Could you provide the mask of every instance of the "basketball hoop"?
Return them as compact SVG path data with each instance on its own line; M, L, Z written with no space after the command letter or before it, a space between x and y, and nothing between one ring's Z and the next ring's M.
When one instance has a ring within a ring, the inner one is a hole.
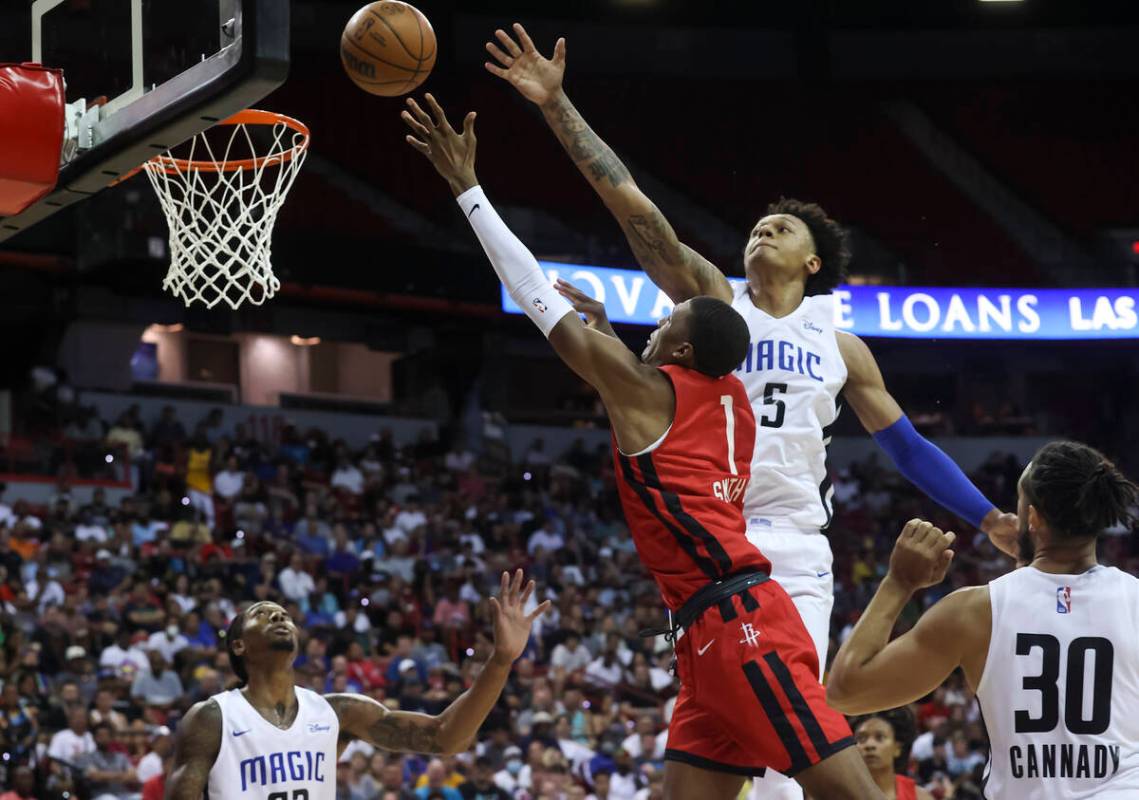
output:
M150 159L143 166L158 196L169 225L170 266L162 286L189 306L198 300L209 309L223 301L235 310L246 301L258 306L275 295L281 285L271 265L271 237L277 214L307 154L310 130L301 122L277 113L251 109L237 113L189 140L187 158L177 158L170 152ZM218 133L223 127L232 128L227 137Z

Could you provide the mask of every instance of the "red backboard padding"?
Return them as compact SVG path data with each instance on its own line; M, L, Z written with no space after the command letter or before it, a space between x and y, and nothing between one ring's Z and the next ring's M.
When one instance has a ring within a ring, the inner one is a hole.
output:
M18 214L52 191L57 182L64 127L64 92L62 70L43 67L38 64L0 64L0 217Z

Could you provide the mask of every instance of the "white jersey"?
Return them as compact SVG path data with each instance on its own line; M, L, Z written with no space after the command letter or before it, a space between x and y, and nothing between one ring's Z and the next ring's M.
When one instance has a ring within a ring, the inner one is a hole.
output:
M1139 579L1112 567L1097 566L1080 575L1053 575L1026 566L989 583L993 633L977 694L992 747L984 787L985 798L1028 800L1118 800L1139 798Z
M735 373L745 386L756 417L757 431L749 484L744 499L744 513L749 533L771 530L819 531L829 525L833 509L833 493L826 463L832 428L840 410L836 399L847 379L847 370L838 345L832 294L807 296L793 313L777 319L753 305L746 282L735 287L732 305L747 321L751 340L746 357Z
M288 730L278 728L267 721L237 689L212 696L222 710L222 739L218 756L209 774L207 797L211 800L336 800L336 771L339 730L338 718L329 703L317 693L296 686L295 691L299 706L296 718Z

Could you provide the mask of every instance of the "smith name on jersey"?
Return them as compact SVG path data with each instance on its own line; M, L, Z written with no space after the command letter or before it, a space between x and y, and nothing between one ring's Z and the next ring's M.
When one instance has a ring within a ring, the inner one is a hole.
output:
M816 531L827 528L832 516L833 489L827 474L827 448L839 409L837 398L847 379L847 370L839 349L831 295L806 296L798 308L787 316L775 318L753 305L746 283L736 287L732 304L749 325L750 343L746 357L735 373L744 384L758 424L750 481L743 505L749 532L763 529Z

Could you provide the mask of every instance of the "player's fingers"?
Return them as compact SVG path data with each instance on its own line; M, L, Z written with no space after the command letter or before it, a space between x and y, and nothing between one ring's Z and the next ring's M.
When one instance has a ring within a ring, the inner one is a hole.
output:
M427 157L430 153L430 146L411 135L407 135L405 139L412 147Z
M406 102L410 111L421 124L428 128L434 128L435 126L431 118L414 99L409 97Z
M512 595L516 600L521 590L524 576L522 569L520 568L516 570L512 586Z
M508 71L489 62L484 62L484 67L492 74L504 79L509 79Z
M533 42L524 28L520 23L514 23L512 27L521 44L522 48L524 52L536 52L536 48Z
M536 583L534 580L530 580L526 585L522 592L520 599L520 603L523 607L528 601L536 587Z
M500 591L499 596L505 599L509 589L509 575L508 571L504 571L501 576L500 581Z
M430 138L430 131L406 110L401 113L401 119L422 139L426 140Z
M534 611L527 616L527 620L531 622L542 615L552 607L552 601L547 599L537 606Z
M463 135L473 140L474 138L474 129L477 112L471 111L465 116L463 124Z
M492 615L496 617L502 614L502 610L501 606L496 598L492 596L489 599L490 607L491 605Z
M582 291L572 284L558 277L554 287L565 296L579 300L590 299Z
M947 549L951 547L957 538L954 532L950 531L943 534L944 547Z
M443 109L431 93L426 93L425 98L434 116L437 126L453 133L453 129L450 124Z
M918 526L922 520L915 518L908 521L905 525L899 537L900 540L912 540L914 537Z
M494 34L504 46L509 54L514 57L521 55L521 49L511 36L501 29L497 29Z
M497 60L505 67L510 67L513 63L514 59L501 50L499 47L492 42L487 42L485 46L488 53Z
M564 63L566 52L566 41L564 37L558 39L555 45L554 54L553 61L559 64Z

